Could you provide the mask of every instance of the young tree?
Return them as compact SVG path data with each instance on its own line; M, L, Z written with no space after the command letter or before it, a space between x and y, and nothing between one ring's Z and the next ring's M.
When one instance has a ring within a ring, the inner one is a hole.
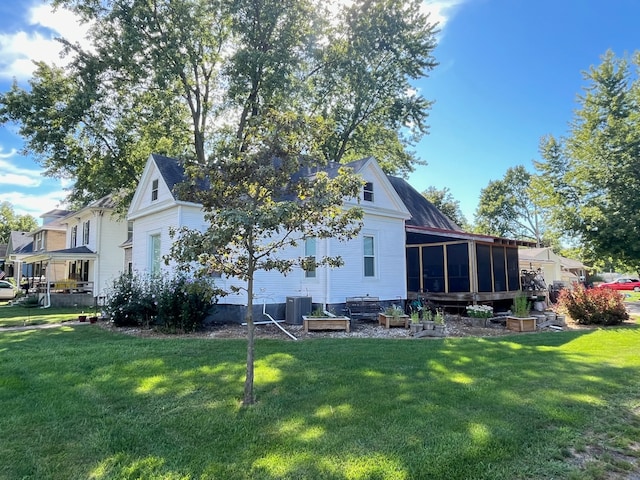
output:
M640 187L640 114L640 83L639 79L640 53L636 53L630 60L616 58L611 51L603 56L601 65L591 67L584 75L587 82L584 95L579 97L580 107L575 114L568 137L562 143L552 138L547 140L541 153L544 160L536 164L541 176L553 189L546 197L548 202L554 206L556 222L570 235L579 241L592 260L612 258L640 272L640 237L637 232L640 221L640 200L636 193Z
M28 232L34 230L38 227L38 222L32 215L18 215L16 214L12 204L6 201L0 202L0 243L8 243L9 238L11 231L24 231Z
M345 199L358 198L363 182L348 169L335 167L327 168L299 154L309 143L309 137L303 133L312 130L312 126L304 125L294 116L271 112L261 123L244 129L243 140L237 144L251 148L236 148L205 169L195 163L189 168L192 180L206 182L207 187L193 190L190 184L182 185L194 200L203 204L208 227L205 231L184 228L178 232L170 255L186 269L193 269L193 260L197 261L196 272L202 275L213 271L244 281L247 298L246 322L248 327L247 364L243 402L244 406L254 404L254 281L256 272L273 270L286 274L296 267L338 266L342 264L341 257L327 257L314 259L293 255L292 250L306 238L347 240L360 232L362 211L359 207L344 208Z
M469 225L460 207L460 202L454 198L449 189L446 187L440 190L433 186L429 186L427 190L423 191L422 195L451 220L464 230L469 229Z
M475 223L477 231L484 234L499 236L512 236L519 239L533 240L540 246L543 242L543 210L533 201L530 187L531 175L523 166L516 166L508 169L503 179L490 182L488 186L481 190L479 204L475 216Z

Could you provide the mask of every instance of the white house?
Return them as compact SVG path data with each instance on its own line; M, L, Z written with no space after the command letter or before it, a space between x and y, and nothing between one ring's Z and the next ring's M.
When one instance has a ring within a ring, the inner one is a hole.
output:
M285 276L276 272L257 271L255 282L255 300L258 310L264 302L281 315L288 297L295 296L311 297L313 302L340 313L347 297L358 296L378 297L383 302L395 302L406 298L405 221L411 217L408 210L387 177L373 157L347 164L367 182L362 192L360 205L364 211L363 228L358 236L346 242L340 242L334 239L313 239L301 243L296 251L282 251L282 258L315 255L319 257L326 255L341 256L345 263L341 268L322 267L313 272L298 269ZM148 160L126 217L133 222L132 271L150 273L174 269L175 265L165 266L162 260L169 252L172 240L169 234L169 228L189 227L195 229L205 229L202 205L182 200L176 194L174 187L184 179L183 169L178 160L154 154ZM246 293L223 296L217 309L219 319L237 321L243 318L243 306L247 304ZM224 289L240 284L235 278L218 278L215 282ZM352 206L347 201L345 207Z
M34 236L34 252L23 261L36 265L35 272L40 272L43 279L38 289L44 304L89 306L94 304L98 297L104 296L112 281L125 271L124 250L119 246L127 240L128 232L127 221L114 214L114 204L110 196L106 196L75 212L69 213L55 222L62 227L62 236L56 245L47 244L44 248L38 248L38 231Z

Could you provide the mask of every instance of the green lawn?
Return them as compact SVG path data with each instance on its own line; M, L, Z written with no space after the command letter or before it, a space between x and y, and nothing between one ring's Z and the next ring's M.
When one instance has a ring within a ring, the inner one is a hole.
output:
M191 339L144 339L109 332L97 326L66 326L55 329L0 333L0 479L285 479L572 479L625 478L630 471L639 471L640 405L640 328L631 328L513 335L506 337L427 340L323 339L299 341L258 340L256 351L256 387L258 404L249 410L240 408L244 377L245 341L237 340Z
M60 323L72 320L77 320L79 314L82 312L82 308L78 307L56 308L58 307L44 308L37 307L29 308L22 306L14 306L10 305L6 302L0 302L0 327L6 327L30 325L35 325L51 323ZM85 313L91 314L85 307Z

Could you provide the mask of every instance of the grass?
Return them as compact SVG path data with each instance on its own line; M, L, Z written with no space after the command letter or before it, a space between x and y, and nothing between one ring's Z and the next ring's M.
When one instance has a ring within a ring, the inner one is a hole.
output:
M432 340L324 339L300 341L258 340L256 348L256 405L246 410L240 407L244 379L245 341L237 340L136 338L106 331L97 326L63 327L56 329L0 333L0 478L183 479L401 479L424 478L471 479L596 479L638 470L640 427L640 331L637 327L517 335L505 337Z
M56 323L61 323L77 319L82 310L80 307L65 307L67 308L53 307L44 309L39 307L31 308L18 305L9 305L8 302L0 302L0 327L7 327ZM85 308L85 313L89 315L93 314Z

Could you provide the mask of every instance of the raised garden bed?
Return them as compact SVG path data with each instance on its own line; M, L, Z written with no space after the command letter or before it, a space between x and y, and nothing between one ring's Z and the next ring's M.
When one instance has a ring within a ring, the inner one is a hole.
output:
M410 321L410 317L404 314L400 315L389 315L382 313L378 313L378 323L388 329L391 327L398 326L402 327L407 328Z
M516 317L508 316L506 319L506 329L511 331L522 332L531 332L536 331L536 317Z
M303 327L305 333L314 330L345 330L347 333L350 332L350 317L317 317L303 316Z

